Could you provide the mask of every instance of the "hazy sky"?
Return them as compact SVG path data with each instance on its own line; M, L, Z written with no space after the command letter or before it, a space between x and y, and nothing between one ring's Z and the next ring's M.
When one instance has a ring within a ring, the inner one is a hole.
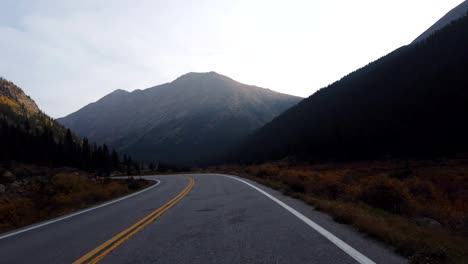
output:
M252 84L278 91L305 97L356 69L411 41L463 0L395 0L391 1L361 0L279 0L93 0L0 0L0 75L16 83L30 95L46 113L54 117L60 117L70 113L116 89L132 90L145 88L170 81L187 72L215 71L247 84Z

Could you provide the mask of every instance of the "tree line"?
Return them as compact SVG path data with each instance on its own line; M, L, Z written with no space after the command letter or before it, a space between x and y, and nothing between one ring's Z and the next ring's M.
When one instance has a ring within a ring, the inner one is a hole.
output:
M41 166L58 167L63 166L72 167L95 173L100 176L105 176L110 175L113 171L118 171L129 175L141 173L141 164L127 155L120 156L117 152L106 145L98 145L94 143L90 143L88 139L81 139L73 134L70 130L65 128L43 113L37 114L28 114L16 112L7 105L0 104L0 163L5 163L13 161L35 164Z

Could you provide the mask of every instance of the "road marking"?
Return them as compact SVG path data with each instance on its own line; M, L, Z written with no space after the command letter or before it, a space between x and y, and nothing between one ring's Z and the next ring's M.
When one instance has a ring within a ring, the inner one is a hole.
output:
M156 184L142 190L114 200L104 203L94 207L89 208L61 217L51 220L22 229L0 236L0 240L26 232L32 230L48 225L54 223L79 215L98 209L115 203L132 197L147 191L155 187L160 184L160 180L156 180Z
M168 202L125 230L110 239L83 256L74 262L74 264L91 263L97 263L107 255L130 238L147 226L172 207L184 197L188 194L193 187L195 183L194 179L189 177L189 183L187 187L180 193L175 197Z
M278 199L250 183L241 179L227 175L219 174L219 175L239 181L251 187L272 200L281 206L304 222L309 226L326 238L350 256L354 259L359 263L364 264L376 264L374 262L358 251L350 246L340 239L328 231L299 212Z

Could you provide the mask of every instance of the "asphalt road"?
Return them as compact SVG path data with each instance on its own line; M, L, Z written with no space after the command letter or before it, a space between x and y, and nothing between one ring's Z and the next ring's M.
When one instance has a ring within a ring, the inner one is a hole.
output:
M286 197L275 191L247 180L242 182L232 178L211 174L193 174L189 175L155 176L149 177L161 181L156 187L115 203L11 236L0 235L0 263L72 263L86 255L92 256L88 261L101 254L100 263L304 263L359 263L353 256L353 252L364 257L363 263L406 263L406 260L396 255L388 248L356 232L348 226L335 223L330 217L297 200ZM119 238L108 246L103 248L94 255L90 253L111 238ZM196 180L192 188L187 194L188 176ZM155 217L154 221L141 222L148 215ZM340 241L324 237L323 232L328 233ZM249 183L265 192L269 197L248 185ZM129 228L140 222L142 224L130 232ZM181 199L168 204L170 200L177 197ZM326 230L321 233L316 228Z

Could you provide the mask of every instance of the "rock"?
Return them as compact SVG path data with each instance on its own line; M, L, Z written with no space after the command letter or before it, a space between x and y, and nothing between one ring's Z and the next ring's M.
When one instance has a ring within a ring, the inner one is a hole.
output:
M14 188L20 188L22 184L21 185L21 181L14 181L10 186Z
M5 171L2 175L2 181L10 183L10 182L14 182L16 180L16 176L10 171Z
M437 221L437 220L427 217L420 217L416 219L416 222L420 224L423 224L433 226L441 226L440 222Z
M0 185L0 194L1 194L5 193L6 189L5 185L1 184Z

